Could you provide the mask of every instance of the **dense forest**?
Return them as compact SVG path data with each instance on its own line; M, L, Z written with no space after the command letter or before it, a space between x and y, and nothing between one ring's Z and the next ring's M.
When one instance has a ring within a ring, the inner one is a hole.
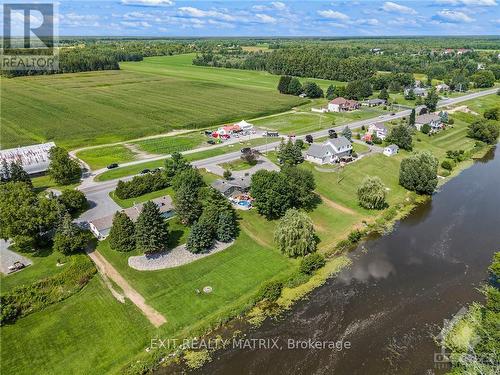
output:
M254 70L264 70L274 74L317 78L342 81L348 81L371 78L379 71L398 73L421 73L435 79L466 82L465 77L470 77L479 70L491 70L498 80L500 73L498 52L494 49L500 49L500 39L472 41L465 39L460 43L452 38L447 45L456 46L443 48L443 39L432 39L428 41L425 38L421 40L411 40L398 43L394 40L377 39L360 41L349 44L339 41L331 42L309 41L273 44L273 48L254 51L235 46L225 47L218 46L200 54L193 60L193 64L197 65ZM492 50L476 50L471 47L486 47L486 45Z

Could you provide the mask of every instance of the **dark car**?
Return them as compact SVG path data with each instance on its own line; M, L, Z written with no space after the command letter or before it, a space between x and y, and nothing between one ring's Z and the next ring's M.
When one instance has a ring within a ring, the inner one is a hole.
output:
M251 148L247 147L243 148L240 150L242 154L250 153L251 152Z
M392 112L391 115L392 116L396 115L396 113L394 112Z
M209 144L214 145L217 143L212 139L211 139L206 142Z
M109 165L108 164L107 169L113 169L118 167L118 164L117 163L113 163Z
M143 169L141 172L141 174L146 174L151 172L150 169Z
M156 168L152 170L152 173L157 173L161 171L161 168Z

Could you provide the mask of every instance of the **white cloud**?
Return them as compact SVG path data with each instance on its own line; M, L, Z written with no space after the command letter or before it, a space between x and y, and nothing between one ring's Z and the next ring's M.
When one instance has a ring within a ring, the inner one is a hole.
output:
M119 23L123 26L135 28L148 28L152 26L151 24L145 21L122 21Z
M422 24L418 22L413 18L397 17L396 18L389 20L388 23L389 25L396 26L416 27L421 26Z
M383 5L382 9L387 12L395 13L408 14L417 14L417 13L413 8L395 3L393 2L385 2Z
M273 24L277 22L277 19L271 16L264 14L256 14L256 18L262 23L266 23Z
M330 19L343 20L348 20L349 18L350 17L345 14L337 11L331 10L321 10L323 11L318 11L318 14L323 17L326 18Z
M210 17L226 21L234 21L236 20L235 16L214 10L210 10L206 11L198 8L190 7L180 7L179 10L180 14L190 16L196 18L206 18Z
M359 19L355 21L356 24L370 26L376 26L380 25L380 23L378 19L372 18L368 18L370 19Z
M454 6L458 6L462 5L469 6L494 6L498 5L496 1L497 0L436 0L436 3Z
M174 1L170 0L121 0L121 4L125 5L146 6L156 7L159 6L169 6L174 5Z
M281 2L277 1L279 2L273 2L271 3L275 9L282 10L286 9L287 7L285 3Z
M463 12L460 11L448 10L445 10L447 9L437 12L437 15L432 17L432 19L443 22L454 23L458 23L462 22L469 23L474 21L475 20Z
M82 15L74 13L70 13L66 14L60 14L59 18L61 26L76 27L96 27L100 26L99 21L99 16L95 15Z

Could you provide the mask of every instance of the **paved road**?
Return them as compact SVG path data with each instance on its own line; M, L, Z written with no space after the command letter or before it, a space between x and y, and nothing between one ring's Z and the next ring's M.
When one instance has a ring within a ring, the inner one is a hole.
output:
M117 183L120 179L125 181L129 180L134 176L130 176L104 182L97 182L92 179L98 171L96 171L82 182L78 189L85 193L89 199L96 205L79 218L80 221L91 220L114 212L120 208L109 198L109 193L115 189ZM349 123L347 126L352 129L356 129L370 124L374 122L384 122L405 117L410 115L411 109L398 112L393 115L387 114L376 117ZM241 155L240 150L194 162L192 164L199 168L203 168L238 159ZM438 103L438 107L445 107L480 97L497 93L498 88L486 90L465 95L460 97L443 100ZM253 147L262 152L272 150L279 146L281 140L276 140L269 138L269 144ZM328 129L324 129L310 134L314 139L328 135ZM139 161L123 164L122 166L138 164L147 161L164 159L168 156L164 155L157 158ZM346 125L346 124L333 128L339 133ZM199 151L199 149L185 152L190 153ZM296 138L303 139L305 134Z

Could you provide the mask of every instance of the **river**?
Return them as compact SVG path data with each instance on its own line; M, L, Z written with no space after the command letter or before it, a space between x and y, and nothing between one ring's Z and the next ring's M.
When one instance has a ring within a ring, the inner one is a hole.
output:
M487 268L495 250L500 250L500 146L443 186L428 203L421 205L408 217L398 223L392 233L376 238L371 238L351 253L353 265L310 294L309 298L298 303L279 320L268 319L262 326L248 333L248 339L270 339L279 342L279 348L267 349L227 349L214 353L214 360L196 373L222 375L249 374L440 374L445 372L446 364L434 361L434 353L441 351L431 337L437 334L445 319L449 319L462 307L473 301L482 301L482 295L476 290L487 276ZM288 340L311 340L324 348L310 349L288 349ZM327 346L340 340L351 343L349 349L336 350Z

